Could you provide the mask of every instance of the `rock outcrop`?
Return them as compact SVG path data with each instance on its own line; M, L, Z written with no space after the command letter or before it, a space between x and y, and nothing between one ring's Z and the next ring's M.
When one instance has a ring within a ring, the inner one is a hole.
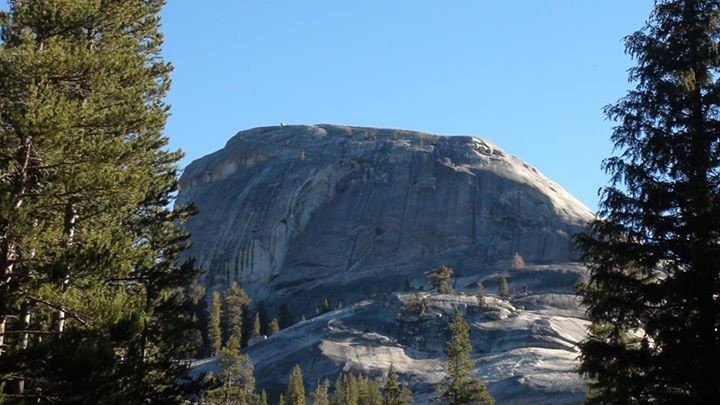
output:
M309 316L325 297L348 304L378 294L399 290L408 279L413 285L425 285L423 271L441 264L452 266L459 277L473 277L506 269L516 251L530 264L548 264L572 261L571 238L593 215L590 210L538 171L489 142L468 136L444 137L406 131L321 125L256 128L236 134L221 150L190 163L182 177L179 204L195 203L201 212L187 224L193 243L190 253L207 272L205 283L220 289L236 279L256 300L263 299L270 303L293 300L295 310Z
M258 384L276 396L283 388L293 364L300 364L309 385L328 377L332 382L340 372L360 374L381 380L392 363L399 374L403 383L412 387L416 404L428 404L434 393L434 388L444 377L444 359L442 351L448 319L454 310L461 310L470 324L474 359L478 363L474 374L485 381L498 404L580 404L584 398L583 386L577 371L577 342L584 336L587 323L573 293L536 293L518 294L507 300L487 295L482 306L473 295L441 295L418 292L414 293L393 293L371 300L360 301L345 309L324 314L292 326L245 350L255 365ZM578 280L584 270L578 266L562 265L530 270L534 272L574 274ZM213 358L196 363L195 372L216 371L216 363Z
M235 279L257 302L264 301L272 313L282 303L288 304L297 320L304 314L308 319L246 349L256 366L259 385L277 392L294 363L300 363L309 383L345 370L380 377L392 362L405 381L413 386L418 403L425 403L434 385L442 378L442 345L448 314L457 308L465 312L471 324L478 375L488 382L499 403L568 404L582 401L582 386L575 371L577 354L575 345L584 334L586 320L571 290L584 274L584 268L576 264L571 239L593 216L590 210L541 173L487 141L467 136L446 137L398 130L317 125L258 128L238 133L223 149L193 162L182 175L179 204L195 203L201 212L187 224L193 243L190 253L207 272L203 282L212 289L222 289ZM491 297L482 309L473 295L428 295L424 271L442 264L455 268L454 288L460 293L473 294L475 282L482 281L488 292L494 292L501 274L509 277L510 299ZM315 308L326 298L333 303L344 303L346 309L315 317ZM419 293L428 310L416 315L407 303ZM198 372L215 367L212 359L197 363ZM524 258L525 267L511 265L515 252Z

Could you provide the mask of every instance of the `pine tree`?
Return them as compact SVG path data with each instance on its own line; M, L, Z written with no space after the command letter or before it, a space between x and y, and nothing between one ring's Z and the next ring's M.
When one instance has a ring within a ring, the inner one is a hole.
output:
M347 389L345 382L346 377L343 373L337 376L334 387L335 389L333 394L331 398L331 405L344 405L346 397Z
M168 110L163 100L169 86L170 66L160 58L159 14L163 1L90 2L77 0L56 1L10 1L10 13L0 16L0 218L0 348L2 380L11 375L14 382L4 388L21 402L23 395L37 402L90 403L146 402L155 403L177 403L186 365L175 360L193 351L180 338L192 321L182 289L197 275L192 263L176 265L188 237L177 226L191 214L191 209L167 209L177 191L177 162L182 154L166 150L167 140L162 134Z
M433 269L426 272L425 274L430 282L433 289L442 294L449 294L453 293L453 289L451 285L451 280L454 273L452 268L443 265Z
M498 296L502 297L503 298L507 298L509 295L509 291L508 282L506 276L502 275L499 280L497 292Z
M383 389L385 392L385 400L383 401L383 405L407 405L407 402L404 402L401 389L397 381L397 373L395 373L395 367L391 364L388 372L387 381L385 381L385 386Z
M260 335L268 335L268 328L270 319L269 319L266 302L264 301L259 301L256 306L256 312L260 326Z
M588 403L720 403L720 306L719 237L720 233L719 141L720 108L718 73L720 69L720 3L716 0L658 0L645 27L626 38L626 51L638 62L628 75L636 87L615 104L606 108L606 115L617 123L611 138L618 153L605 161L604 169L612 175L610 184L603 192L599 217L578 241L590 273L589 283L579 289L592 324L589 335L581 345L581 371L589 378Z
M286 392L287 401L288 405L305 405L305 397L304 384L302 372L300 367L297 363L293 369L291 374L289 377Z
M209 347L207 334L208 332L208 315L206 305L207 300L205 287L200 284L198 280L194 280L191 284L185 287L185 295L189 301L190 309L189 313L193 327L185 331L185 340L191 345L198 348L195 353L192 353L189 358L207 357Z
M256 312L253 324L253 328L252 337L256 337L261 335L261 327L260 314Z
M223 405L227 404L248 405L254 405L258 402L259 398L255 393L255 381L253 373L253 366L247 356L238 354L237 349L230 347L223 347L219 354L218 363L218 374L214 379L218 387L208 391L203 396L203 403L209 405Z
M281 393L279 396L278 401L278 405L286 405L285 395Z
M326 379L316 387L311 396L313 405L330 405L329 394L329 388L330 384L328 380Z
M239 287L235 281L233 281L228 289L224 294L224 305L225 309L224 313L228 332L227 342L234 342L238 349L242 340L243 314L245 307L251 303L250 299L247 295L244 290Z
M479 280L476 284L477 288L476 295L477 300L480 307L483 308L485 307L485 291L483 283Z
M208 335L211 347L211 355L216 356L219 354L223 346L222 344L221 321L221 297L219 292L214 291L212 295L212 299L209 311L209 320Z
M414 404L412 391L411 391L409 387L405 386L401 386L400 397L400 403L404 405L412 405Z
M331 405L358 405L359 394L354 376L349 374L342 374L337 377L335 385L335 391L331 400Z
M266 391L263 389L258 397L257 403L255 404L260 405L268 405L268 397Z
M439 396L436 401L450 405L473 404L493 404L494 400L481 380L472 377L474 362L470 357L472 348L470 340L469 328L460 311L455 311L449 324L451 336L444 349L445 353L448 358L447 367L448 375L444 385L438 387Z
M268 336L271 336L279 331L279 326L277 320L273 318L270 322L268 326Z
M383 398L378 384L373 380L365 378L359 378L359 388L358 405L383 405Z
M319 312L320 314L329 312L333 310L333 307L329 299L329 298L326 297L321 304L319 308Z

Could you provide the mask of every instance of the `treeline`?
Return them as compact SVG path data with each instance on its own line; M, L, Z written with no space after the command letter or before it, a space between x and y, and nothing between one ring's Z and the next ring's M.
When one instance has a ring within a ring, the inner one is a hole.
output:
M391 365L386 378L386 382L382 386L375 380L355 374L339 374L333 386L327 378L319 383L309 395L305 392L305 383L300 366L295 364L291 372L285 389L272 403L280 405L304 405L310 399L313 405L413 405L412 393L407 387L399 384L395 370ZM267 405L271 403L265 390L256 393L255 382L252 371L252 365L246 356L228 350L223 352L220 358L218 375L210 378L219 385L215 388L207 391L202 398L201 403L207 405L231 404L236 405Z
M319 383L308 397L305 390L305 383L300 365L295 365L290 374L284 392L280 394L275 403L279 405L305 405L308 398L312 400L312 405L409 405L413 403L413 395L408 387L399 384L395 368L391 365L385 378L385 382L382 387L376 380L356 374L339 374L333 386L327 378ZM475 362L471 359L472 348L470 337L470 328L460 311L455 311L448 325L450 336L445 345L444 352L447 357L446 368L446 377L442 384L437 386L437 395L433 398L437 402L452 405L475 404L493 405L494 400L484 383L473 375ZM256 392L253 365L247 356L240 354L232 343L219 351L217 375L210 375L206 382L212 387L203 394L201 402L208 405L232 404L243 405L268 405L268 394L264 391Z
M198 349L191 357L198 358L218 355L222 347L226 346L232 342L239 348L245 348L254 337L269 337L281 330L294 324L295 320L287 305L283 304L279 306L276 317L270 318L264 301L260 301L254 305L248 294L233 281L224 292L214 291L209 295L204 287L197 282L193 282L189 287L185 288L185 293L191 304L190 312L196 329L187 331L186 335L190 344Z

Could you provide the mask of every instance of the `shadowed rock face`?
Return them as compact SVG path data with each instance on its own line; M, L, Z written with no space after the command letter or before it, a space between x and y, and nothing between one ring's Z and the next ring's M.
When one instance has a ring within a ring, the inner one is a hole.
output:
M448 317L455 309L463 311L470 324L477 375L485 380L499 404L573 404L583 401L583 388L577 373L577 342L583 338L587 323L572 288L586 274L571 248L571 237L593 218L590 210L533 168L486 141L471 137L446 137L395 130L318 125L258 128L239 133L221 150L191 163L182 177L179 204L195 203L201 212L187 224L194 244L190 252L208 272L204 281L211 289L222 289L236 279L256 301L265 300L272 313L281 303L287 303L296 319L305 314L309 318L245 350L255 364L258 385L277 395L282 388L294 363L301 364L308 388L327 376L332 382L339 372L358 372L373 377L383 377L392 363L415 393L416 404L428 403L435 385L443 379L443 345ZM424 271L442 264L454 267L456 295L428 295ZM343 302L347 308L315 317L315 307L326 297L333 303ZM503 300L494 295L501 275L508 277L510 297ZM473 294L476 281L482 281L488 296L482 308ZM217 366L213 358L196 362L196 372L212 370ZM527 265L512 269L511 259L517 251ZM424 302L424 310L419 314L412 303L417 293ZM396 293L409 283L416 293Z
M466 136L446 137L396 130L319 125L256 128L236 134L223 149L189 164L181 179L180 204L194 202L201 212L186 225L194 242L190 252L207 271L204 283L213 288L222 288L235 279L257 300L266 300L272 309L281 302L290 302L296 316L314 314L314 308L326 297L347 304L378 294L399 290L407 279L414 285L425 285L423 271L441 264L452 266L459 277L471 278L507 269L514 252L519 252L528 264L546 264L572 261L571 238L593 216L589 209L533 168L486 141Z

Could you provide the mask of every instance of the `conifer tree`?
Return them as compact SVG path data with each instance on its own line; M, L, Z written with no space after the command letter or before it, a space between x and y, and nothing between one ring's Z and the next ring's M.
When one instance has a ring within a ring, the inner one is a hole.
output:
M454 274L453 269L447 266L442 265L442 266L430 270L425 273L432 286L433 289L442 294L449 294L453 293L453 289L451 285L451 280Z
M331 399L331 405L343 405L347 403L348 392L347 385L347 375L341 374L337 376L335 383L335 389Z
M215 291L212 294L211 304L209 310L209 322L208 335L211 347L211 355L218 356L222 348L221 317L221 297L219 292Z
M359 388L358 405L383 405L383 398L378 384L373 380L365 378L359 378Z
M279 326L277 320L273 318L270 322L268 326L268 336L271 336L279 331Z
M412 394L408 389L404 389L398 385L396 372L393 365L391 364L384 387L384 398L383 405L412 405Z
M260 335L268 335L268 328L270 319L269 318L267 308L265 301L259 301L256 306L256 313L259 319L260 329Z
M194 280L191 284L185 287L185 295L189 301L190 309L189 314L193 327L185 331L185 340L194 347L198 348L195 353L191 354L190 358L207 357L209 347L207 334L208 332L208 315L206 305L207 300L205 287L200 284L198 280Z
M505 298L509 296L509 291L508 282L506 276L502 275L499 279L497 293L499 297Z
M286 392L287 405L305 405L305 397L304 382L302 372L300 367L297 363L293 369L291 374L289 377Z
M261 327L260 314L256 312L254 320L253 325L252 337L256 337L261 335Z
M16 399L31 398L33 402L96 403L138 402L171 403L180 401L180 388L186 365L174 360L188 353L180 337L191 321L182 288L197 275L191 263L177 266L179 254L185 248L187 235L177 227L192 211L167 208L177 190L177 162L182 154L166 150L167 140L162 134L168 110L163 100L169 86L170 66L160 58L159 12L164 2L119 0L113 2L13 0L8 13L0 16L0 319L1 379L10 381L5 390Z
M242 340L242 332L243 314L245 307L251 303L250 299L242 288L239 287L235 281L233 281L228 289L224 294L224 312L228 333L227 341L235 341L239 345Z
M257 405L268 405L268 399L267 392L263 389L258 397Z
M478 303L481 308L485 307L485 291L483 283L479 280L476 284L477 287L476 296Z
M278 405L286 405L286 402L285 395L281 393L279 396L278 401Z
M329 312L333 309L333 307L329 299L329 298L326 297L320 305L320 306L316 308L316 314L321 314Z
M311 395L313 405L330 405L329 394L329 387L330 383L326 378L318 385Z
M470 339L469 328L460 311L455 311L449 324L451 335L445 346L444 352L448 358L447 365L447 377L444 385L438 387L439 396L435 402L451 405L474 404L493 404L494 400L481 380L472 376L474 361L469 357L472 349Z
M414 404L412 391L411 391L409 387L405 386L403 386L402 385L400 394L401 402L404 405L412 405Z
M351 374L342 374L337 377L335 387L335 391L332 397L331 404L334 405L358 405L359 397L359 391L356 377Z
M604 169L612 175L610 185L603 190L599 217L578 241L590 273L589 283L579 288L591 322L590 334L581 345L581 370L589 378L588 403L720 403L720 300L720 244L720 187L718 181L720 166L720 107L718 75L720 71L720 3L716 0L658 0L645 26L625 39L626 50L638 63L629 72L629 79L636 86L615 104L606 107L606 115L617 123L611 138L618 153L604 162Z
M247 357L238 353L237 349L230 347L223 347L219 354L218 363L218 374L214 379L218 386L215 388L206 392L203 397L203 403L209 405L224 405L228 404L247 405L254 405L258 403L259 398L255 393L255 381L253 373L253 365Z

